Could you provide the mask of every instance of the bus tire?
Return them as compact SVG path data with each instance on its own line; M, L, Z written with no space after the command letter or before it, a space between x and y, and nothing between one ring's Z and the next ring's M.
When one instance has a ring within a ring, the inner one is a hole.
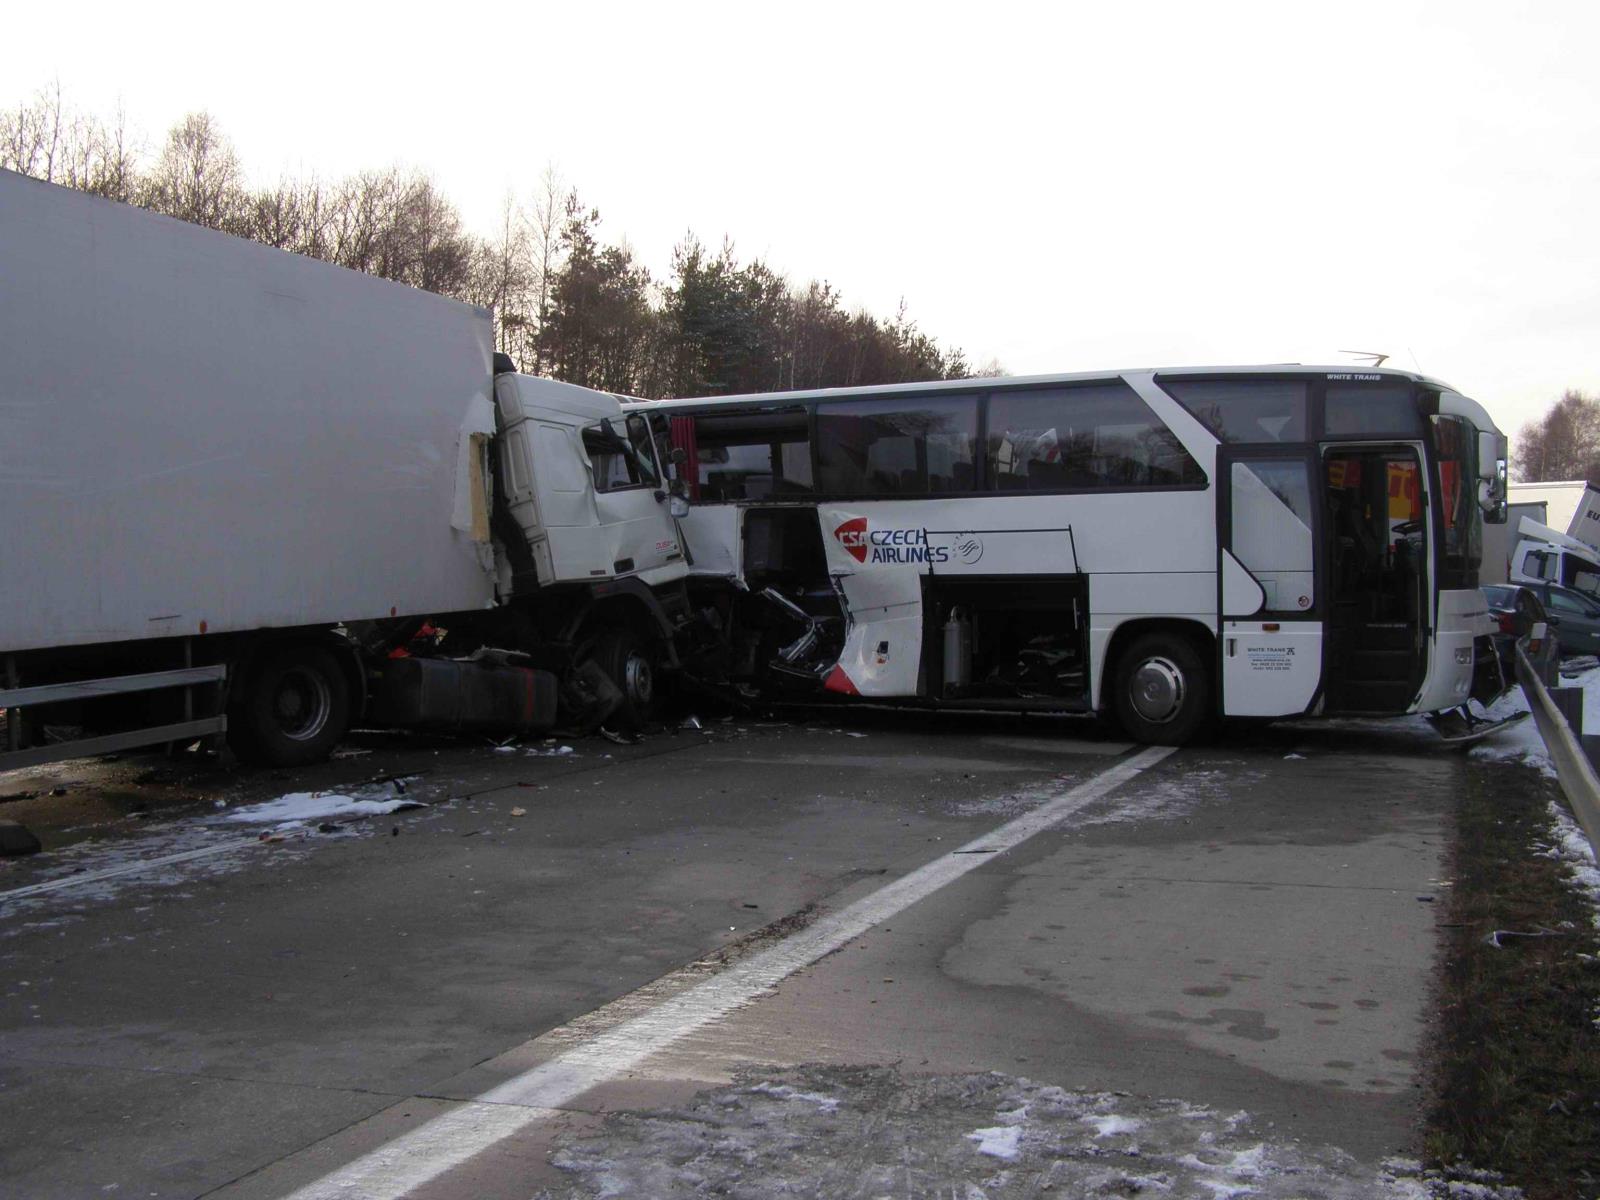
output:
M1213 715L1211 674L1194 644L1182 635L1156 632L1140 636L1128 646L1117 661L1110 707L1127 736L1140 743L1159 745L1183 745L1201 735Z
M292 645L266 651L246 674L241 691L230 704L228 740L233 751L243 761L259 765L282 767L300 766L324 760L346 733L350 719L350 689L345 673L331 652L316 646Z
M658 661L649 644L629 628L612 629L602 635L595 645L592 658L623 695L622 702L605 723L622 732L636 732L656 717L660 702L660 674Z

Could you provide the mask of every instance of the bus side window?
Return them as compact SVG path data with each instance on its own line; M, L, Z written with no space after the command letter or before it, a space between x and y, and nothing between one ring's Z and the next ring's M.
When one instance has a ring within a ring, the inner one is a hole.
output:
M816 416L820 491L840 496L931 495L972 491L974 484L979 402L975 393L923 397L919 402L890 397L819 404Z
M1078 386L993 392L989 398L987 453L991 489L1003 491L1091 490L1204 484L1204 473L1178 440L1131 388L1119 381Z

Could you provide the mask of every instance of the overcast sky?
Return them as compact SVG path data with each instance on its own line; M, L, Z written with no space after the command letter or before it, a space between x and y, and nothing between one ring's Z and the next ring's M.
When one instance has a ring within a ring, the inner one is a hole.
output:
M1600 4L1083 4L925 3L442 5L90 5L56 0L7 14L0 103L15 104L58 78L70 103L103 115L120 104L153 146L184 111L208 109L234 140L254 181L402 163L431 170L477 230L489 232L506 191L527 195L550 162L660 276L686 230L764 258L796 279L827 277L854 303L890 314L902 298L925 330L1015 374L1143 365L1348 361L1339 350L1374 350L1443 378L1484 402L1510 432L1569 387L1600 388Z

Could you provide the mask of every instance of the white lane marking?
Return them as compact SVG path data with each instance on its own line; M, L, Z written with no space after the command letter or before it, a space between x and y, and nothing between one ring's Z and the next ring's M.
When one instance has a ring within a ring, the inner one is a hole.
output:
M130 863L121 866L77 874L1 892L0 901L61 890L105 879L143 872L154 868L206 857L228 851L261 844L258 838L234 839L227 842Z
M657 1051L737 1009L786 978L971 871L993 860L993 853L975 854L972 850L1004 851L1015 847L1144 772L1175 751L1170 747L1150 747L973 841L929 863L709 979L511 1079L291 1194L286 1200L393 1200L436 1178L600 1084L632 1068Z

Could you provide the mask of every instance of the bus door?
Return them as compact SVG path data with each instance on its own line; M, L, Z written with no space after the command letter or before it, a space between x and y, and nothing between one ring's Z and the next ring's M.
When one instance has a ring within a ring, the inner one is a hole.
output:
M1218 549L1221 710L1233 716L1283 716L1307 712L1316 698L1322 675L1323 618L1318 581L1322 516L1315 455L1308 447L1221 447L1218 456Z
M1427 507L1420 446L1357 444L1324 447L1330 556L1327 584L1328 633L1327 658L1332 668L1326 688L1326 711L1392 715L1408 711L1426 680L1432 615Z

